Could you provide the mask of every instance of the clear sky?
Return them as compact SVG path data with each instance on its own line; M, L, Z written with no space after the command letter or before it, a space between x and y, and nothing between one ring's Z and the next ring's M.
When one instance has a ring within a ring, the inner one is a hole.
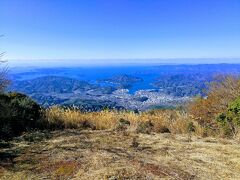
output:
M201 58L218 57L222 58L240 58L240 0L0 0L0 34L4 34L4 37L0 38L0 50L6 52L5 59L70 59L101 59L106 58L111 59L126 58L190 58L188 57ZM232 61L240 61L236 59Z

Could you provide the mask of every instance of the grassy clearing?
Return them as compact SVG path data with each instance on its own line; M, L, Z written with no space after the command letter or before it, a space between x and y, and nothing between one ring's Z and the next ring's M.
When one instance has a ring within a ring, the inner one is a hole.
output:
M2 179L83 179L161 179L240 179L240 144L234 140L219 139L213 138L200 138L192 135L191 139L186 135L176 135L167 133L161 134L156 133L148 134L125 133L121 132L106 130L95 131L89 130L66 130L47 133L33 133L27 134L10 142L1 149L0 178ZM37 139L35 142L30 139ZM35 138L28 138L31 136Z

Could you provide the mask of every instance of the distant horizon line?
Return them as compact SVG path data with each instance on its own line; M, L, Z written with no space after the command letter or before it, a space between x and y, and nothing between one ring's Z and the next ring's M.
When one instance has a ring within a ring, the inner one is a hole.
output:
M120 59L122 58L116 59L103 59L105 58L100 59L88 58L90 59L84 58L86 59L65 59L61 58L63 59L4 59L6 60L9 67L71 67L75 66L82 67L102 67L107 66L111 67L122 66L150 66L173 65L188 65L219 64L240 64L240 58L138 58Z
M3 58L8 61L9 60L143 60L147 59L158 60L168 60L181 59L240 59L240 57L185 57L187 58L183 57L176 58L174 57L171 57L167 58Z

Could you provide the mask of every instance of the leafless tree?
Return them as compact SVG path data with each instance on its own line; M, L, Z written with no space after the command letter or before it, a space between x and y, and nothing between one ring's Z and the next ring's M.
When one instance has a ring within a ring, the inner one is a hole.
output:
M2 60L2 58L4 54L5 53L0 53L0 92L3 92L9 84L9 81L7 77L8 68L6 64L5 65L6 61ZM1 35L0 35L1 38L3 36Z

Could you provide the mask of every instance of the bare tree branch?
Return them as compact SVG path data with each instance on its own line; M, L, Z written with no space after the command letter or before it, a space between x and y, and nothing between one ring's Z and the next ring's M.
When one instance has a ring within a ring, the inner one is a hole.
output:
M2 52L1 54L0 52L0 92L3 92L9 84L10 82L7 77L8 69L7 65L2 65L7 62L4 60L2 60L2 58L5 53L6 52ZM0 35L0 37L3 37L3 35Z

